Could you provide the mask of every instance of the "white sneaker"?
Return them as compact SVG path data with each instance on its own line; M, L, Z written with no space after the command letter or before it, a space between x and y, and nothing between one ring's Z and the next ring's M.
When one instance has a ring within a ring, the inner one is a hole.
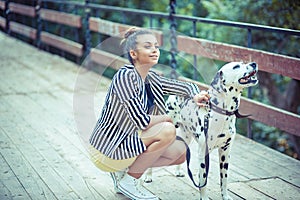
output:
M116 193L120 193L119 188L119 183L122 178L123 178L126 173L126 171L119 171L115 172L111 172L110 174L113 180L114 185L114 189Z
M141 185L139 179L132 177L126 173L123 178L123 179L120 180L118 188L121 193L133 200L159 200L159 198L157 197L144 187Z

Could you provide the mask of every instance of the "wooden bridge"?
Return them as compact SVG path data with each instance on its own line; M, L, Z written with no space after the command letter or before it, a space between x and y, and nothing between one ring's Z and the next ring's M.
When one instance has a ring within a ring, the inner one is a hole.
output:
M110 79L96 73L56 55L45 52L1 32L0 37L0 170L0 199L127 199L122 195L114 193L112 182L109 175L97 169L90 161L86 149L86 140L91 132L101 108ZM229 176L229 189L232 197L237 200L244 199L300 199L300 161L296 160L242 136L237 134L232 151ZM299 59L246 48L223 44L185 36L177 36L179 51L192 54L196 52L201 56L228 61L235 59L247 61L252 59L257 61L263 71L281 74L299 80ZM78 41L67 39L37 28L31 27L0 16L0 28L11 34L19 34L31 39L37 47L49 48L54 47L77 57L85 56L86 43L82 44ZM154 169L154 183L144 185L162 199L198 199L200 195L187 176L183 178L174 177L174 167ZM245 113L254 113L252 119L280 128L292 135L299 136L299 115L243 98L242 109ZM0 1L0 9L36 18L37 12L42 21L49 21L81 29L84 25L80 16L48 9L13 3L7 5L4 1ZM129 26L91 17L88 29L95 32L104 33L116 37ZM89 51L91 60L96 63L117 69L125 60L107 52L91 47ZM211 155L211 163L208 187L210 199L221 199L219 187L219 169L216 151ZM192 170L196 177L197 169L197 162L192 159ZM198 46L205 46L207 51L202 56ZM287 68L283 69L279 67L282 62L288 63ZM195 144L191 144L192 154L196 154ZM164 36L158 31L157 35L163 43ZM207 87L198 83L200 87Z
M100 171L90 161L76 123L76 115L73 108L74 96L82 94L95 96L95 106L97 113L100 109L106 90L110 80L93 72L84 70L79 66L60 57L44 52L1 33L0 38L0 72L1 76L0 93L0 170L0 199L119 199L127 199L121 195L114 194L112 182L107 174ZM229 176L229 188L234 199L289 199L294 200L300 197L300 161L296 160L242 136L238 135L233 146ZM145 186L162 199L198 199L199 195L188 178L175 178L173 167L155 169L154 176L154 182ZM208 186L211 199L220 199L218 158L215 152L212 156ZM82 76L86 81L86 85L78 91L74 90L74 86L78 80L78 76ZM95 91L88 86L98 82L102 83ZM192 169L196 176L197 169L195 160ZM192 154L196 154L195 147ZM87 129L87 134L92 131Z

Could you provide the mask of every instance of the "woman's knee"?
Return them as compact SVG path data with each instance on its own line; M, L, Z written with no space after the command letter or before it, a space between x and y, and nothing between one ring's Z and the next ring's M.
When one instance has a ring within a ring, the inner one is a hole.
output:
M174 125L175 124L173 124L169 122L163 122L161 126L160 136L162 140L170 141L174 141L176 138L176 129Z

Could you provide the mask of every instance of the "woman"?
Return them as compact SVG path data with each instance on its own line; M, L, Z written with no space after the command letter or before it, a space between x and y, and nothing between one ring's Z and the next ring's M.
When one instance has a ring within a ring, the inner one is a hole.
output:
M140 184L138 180L148 168L182 164L185 160L185 145L182 141L176 140L176 134L175 127L170 117L165 114L164 100L163 95L170 94L185 96L193 99L200 106L204 105L203 101L208 101L209 97L206 92L199 93L199 89L196 85L165 78L158 75L149 69L159 62L158 61L160 54L158 43L156 38L151 31L142 29L132 28L126 32L124 42L124 48L131 64L123 67L115 74L108 92L106 98L102 113L90 138L91 148L91 158L97 167L104 171L110 172L114 182L116 191L120 192L132 199L159 199Z

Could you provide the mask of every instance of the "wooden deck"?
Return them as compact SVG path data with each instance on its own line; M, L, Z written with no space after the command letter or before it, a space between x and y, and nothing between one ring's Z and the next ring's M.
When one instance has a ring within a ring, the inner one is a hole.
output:
M0 157L0 199L103 199L107 200L116 199L127 199L122 195L114 193L111 179L108 174L100 171L90 162L85 147L84 139L88 137L98 114L108 85L110 81L92 72L83 70L78 66L62 58L38 50L33 47L11 38L0 33ZM237 200L244 199L293 199L300 199L300 162L241 136L237 136L232 151L229 176L229 189L233 198ZM184 199L195 200L199 198L198 192L187 177L177 178L173 175L174 167L154 169L154 182L145 186L164 200ZM218 167L216 152L211 155L211 163L208 186L210 199L221 199L219 188ZM192 159L193 171L196 175L196 162ZM192 144L192 155L195 155L195 144Z

